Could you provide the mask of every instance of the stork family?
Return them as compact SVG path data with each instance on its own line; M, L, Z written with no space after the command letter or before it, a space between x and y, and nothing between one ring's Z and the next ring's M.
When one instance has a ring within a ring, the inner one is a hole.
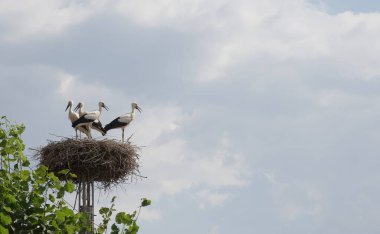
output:
M72 126L75 130L76 134L76 138L78 138L78 131L85 134L88 138L92 139L91 129L95 130L102 134L103 136L106 135L109 130L120 128L122 131L122 142L124 142L124 132L126 127L134 120L135 116L135 110L137 110L141 113L141 109L136 102L131 102L131 112L124 115L119 116L109 123L103 126L99 119L103 109L108 111L108 107L101 100L98 105L98 109L87 113L84 109L84 102L79 102L76 107L72 111L73 102L69 100L65 111L69 110L68 111L68 117L72 124Z

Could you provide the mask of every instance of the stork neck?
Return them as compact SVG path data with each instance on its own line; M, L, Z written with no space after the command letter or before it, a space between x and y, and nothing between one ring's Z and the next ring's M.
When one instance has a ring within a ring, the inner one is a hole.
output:
M85 114L85 112L83 106L81 106L79 110L79 115L81 116Z
M72 105L70 105L69 108L69 112L70 114L75 112L72 110Z
M135 109L136 108L132 107L132 112L130 114L131 118L134 119L135 113Z
M68 111L68 116L71 121L73 120L74 117L75 119L76 114L72 109L72 105L70 105Z

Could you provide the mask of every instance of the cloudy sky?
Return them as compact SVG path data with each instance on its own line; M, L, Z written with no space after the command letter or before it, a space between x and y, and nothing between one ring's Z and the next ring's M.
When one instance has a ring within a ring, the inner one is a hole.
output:
M37 147L57 138L52 135L73 136L74 132L64 111L68 100L85 102L86 109L96 109L99 100L103 100L111 109L100 117L104 124L119 115L130 111L130 103L135 100L144 110L127 131L127 135L134 133L133 142L142 146L141 173L149 178L102 195L96 206L107 205L113 194L117 194L119 210L131 210L137 207L142 196L153 200L153 205L141 212L141 233L222 234L238 233L289 234L322 233L335 234L380 233L380 198L380 2L372 0L167 0L80 0L22 1L0 0L0 87L1 113L16 122L27 124L24 139L28 147ZM120 138L121 131L109 131L108 138Z

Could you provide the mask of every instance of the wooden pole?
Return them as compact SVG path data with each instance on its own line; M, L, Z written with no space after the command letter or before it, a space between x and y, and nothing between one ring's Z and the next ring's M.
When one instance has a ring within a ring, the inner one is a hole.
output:
M82 211L80 210L81 208L81 198L82 200L81 195L81 182L79 182L78 197L78 205L79 209L77 210Z
M79 184L79 211L87 214L88 215L88 219L90 223L91 227L91 232L86 232L89 233L93 233L94 229L94 183L93 181L87 182L81 181Z
M93 230L94 228L94 206L95 202L93 201L95 201L94 196L94 192L95 194L94 189L94 181L91 182L92 192L92 204L91 209L92 207L91 211L92 223Z

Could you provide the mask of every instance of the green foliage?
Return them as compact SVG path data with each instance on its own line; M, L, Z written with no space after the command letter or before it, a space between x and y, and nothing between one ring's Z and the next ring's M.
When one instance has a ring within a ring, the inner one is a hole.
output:
M83 213L76 213L64 199L64 194L75 192L75 186L72 181L62 182L53 173L49 172L47 166L40 166L35 169L28 168L30 164L24 153L25 146L20 136L24 131L25 125L12 125L4 116L0 116L0 233L75 233L87 231L91 231L87 215ZM111 233L137 233L139 228L136 222L138 217L135 212L129 215L124 212L117 213L115 219L116 223L112 224L111 229ZM99 210L103 220L96 230L91 232L102 234L106 233L112 214L115 210L115 196L109 209L104 207ZM58 173L65 175L70 179L76 176L67 170L63 170ZM139 210L144 206L150 205L150 201L144 198Z
M63 198L66 193L72 193L75 189L75 185L70 181L63 183L52 173L49 172L47 167L41 166L33 170L28 167L30 164L23 152L25 148L21 136L25 128L24 125L11 125L5 117L1 117L0 124L0 208L0 233L14 232L37 233L45 233L49 232L60 233L75 233L89 229L87 216L81 213L75 214Z
M138 211L134 211L132 214L130 214L124 212L120 212L116 214L115 219L116 223L112 224L110 233L113 234L121 233L126 234L135 234L139 231L139 226L137 224L138 217L141 209L141 207L147 206L151 204L151 201L143 197L141 205L139 207ZM99 226L97 230L99 234L105 233L107 231L108 225L109 222L113 212L115 211L115 201L116 197L113 197L111 201L111 207L109 208L101 208L100 211L100 215L101 213L103 219L103 223Z
M147 198L143 198L142 201L141 206L143 207L151 205L151 200L145 199Z

